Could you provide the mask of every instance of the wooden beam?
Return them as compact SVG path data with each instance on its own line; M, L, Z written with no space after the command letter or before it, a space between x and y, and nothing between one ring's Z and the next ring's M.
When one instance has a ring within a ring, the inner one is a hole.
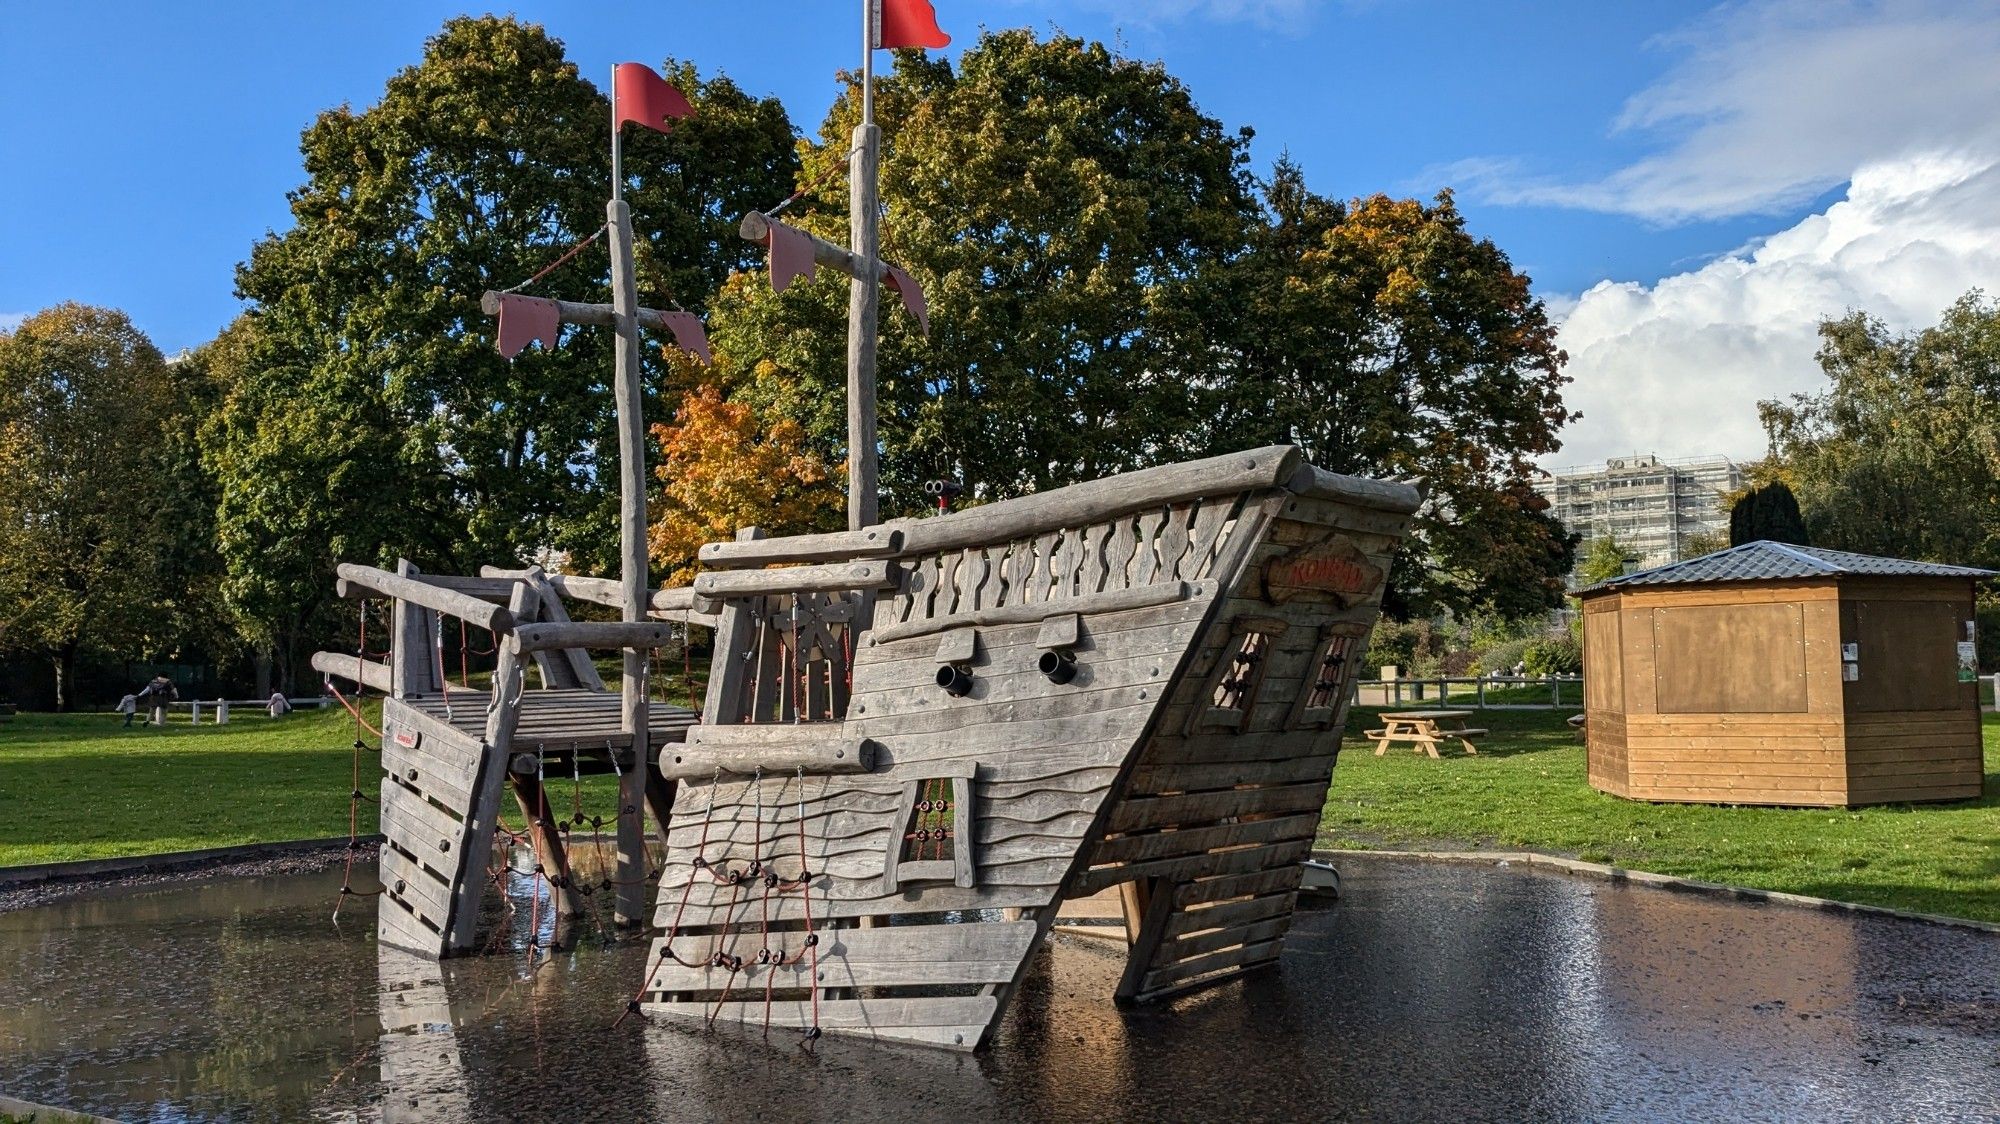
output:
M387 694L393 689L393 673L387 664L366 660L358 656L320 651L312 655L309 662L313 669L325 675L341 677Z
M490 604L478 598L439 587L419 579L403 577L374 567L342 562L337 567L339 596L348 599L359 599L371 596L391 597L459 617L497 634L511 632L514 619L506 608Z
M1415 512L1421 504L1423 496L1418 487L1401 481L1381 480L1332 473L1308 464L1301 464L1287 485L1289 490L1304 497L1352 503L1361 506L1407 514Z
M603 327L616 327L616 315L614 305L553 301L558 307L560 321L567 323ZM639 326L668 333L674 331L666 319L668 313L650 308L635 308L635 319ZM481 297L481 309L487 316L498 316L501 294L488 289Z
M1204 497L1282 487L1294 478L1303 454L1295 446L1270 446L1196 461L1134 471L934 517L893 521L883 526L904 532L903 555L920 554L1015 540L1058 529L1097 523L1139 510Z
M865 272L864 259L853 251L800 230L810 240L816 264L837 270L852 278L862 277ZM762 245L768 245L771 221L764 214L753 211L743 217L739 225L739 235L746 241ZM886 276L886 265L878 259L875 264L877 282Z
M700 548L699 559L704 566L716 569L759 567L776 563L818 563L893 556L902 550L902 533L891 528L876 526L856 531L803 535L749 541L708 543Z
M761 772L771 776L857 774L872 772L876 758L876 745L871 741L840 734L840 724L786 724L770 726L695 726L686 744L663 748L658 761L660 773L669 780L709 780L719 771L737 780ZM760 737L710 737L716 731L752 731Z
M697 575L693 587L696 595L715 599L795 593L834 592L894 588L899 577L891 563L882 559L775 569L714 572Z
M520 653L531 653L554 648L617 649L633 652L659 647L673 637L673 631L666 623L650 621L609 622L572 621L517 625L515 633Z

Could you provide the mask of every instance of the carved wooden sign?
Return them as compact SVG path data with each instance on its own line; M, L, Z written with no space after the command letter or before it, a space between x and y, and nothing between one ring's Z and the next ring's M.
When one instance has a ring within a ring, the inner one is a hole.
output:
M1381 584L1385 576L1382 568L1369 561L1363 551L1347 536L1335 534L1316 543L1305 544L1274 558L1267 564L1263 580L1265 599L1275 605L1304 593L1326 593L1335 595L1343 605L1351 605L1371 595Z
M405 749L414 750L420 745L422 736L420 731L398 727L393 734L393 739L397 745Z

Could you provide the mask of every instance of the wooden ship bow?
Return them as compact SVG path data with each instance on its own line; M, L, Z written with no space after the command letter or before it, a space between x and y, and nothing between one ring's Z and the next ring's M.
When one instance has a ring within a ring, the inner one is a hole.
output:
M1284 445L1122 475L922 520L890 522L843 533L710 544L693 592L720 613L704 721L658 755L663 777L679 783L659 883L641 1005L647 1012L974 1049L985 1042L1064 900L1127 884L1131 951L1119 998L1148 1001L1269 964L1278 957L1337 751L1353 667L1377 614L1392 555L1420 498L1412 487L1324 473Z

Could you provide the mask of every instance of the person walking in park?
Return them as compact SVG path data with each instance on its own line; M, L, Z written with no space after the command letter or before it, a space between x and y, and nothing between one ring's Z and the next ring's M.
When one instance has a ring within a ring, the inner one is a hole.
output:
M177 687L163 674L152 679L142 693L149 711L149 724L164 727L167 723L168 705L178 697Z
M134 694L128 692L121 697L116 708L118 712L124 715L124 728L130 728L133 723L138 707L137 698Z

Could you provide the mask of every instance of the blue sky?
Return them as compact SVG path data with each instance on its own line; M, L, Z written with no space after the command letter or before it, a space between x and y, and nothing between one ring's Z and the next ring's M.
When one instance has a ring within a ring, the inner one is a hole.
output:
M1974 215L1995 177L2000 87L1986 76L2000 47L1995 5L1930 2L1512 3L1430 0L935 0L956 52L985 27L1062 28L1165 63L1225 125L1253 125L1259 169L1288 149L1321 192L1421 194L1454 186L1476 232L1498 241L1563 316L1581 422L1559 463L1654 447L1667 456L1758 453L1753 400L1811 385L1811 322L1858 304L1903 325L1925 322L1968 282L2000 288L1998 223ZM168 352L199 344L235 315L230 272L264 231L286 225L285 192L300 180L297 134L324 107L368 104L447 16L482 7L420 2L266 3L9 5L0 23L0 322L66 298L121 307ZM522 3L506 9L551 28L589 76L623 60L682 56L784 100L799 126L814 128L833 92L833 71L857 61L856 3L828 0L772 5L759 33L743 5L712 0L640 3ZM1691 402L1714 411L1714 421L1663 423L1662 410L1687 413ZM1895 223L1917 223L1899 243Z

